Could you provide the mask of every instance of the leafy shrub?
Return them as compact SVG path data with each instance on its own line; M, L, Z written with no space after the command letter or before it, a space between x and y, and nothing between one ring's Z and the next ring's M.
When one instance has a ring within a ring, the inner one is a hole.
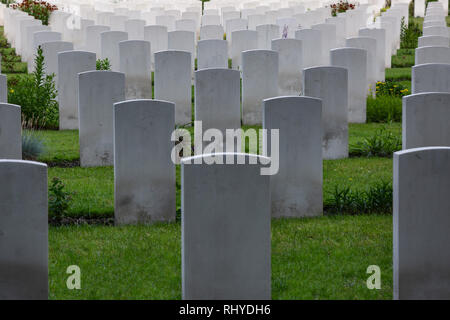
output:
M108 58L104 58L106 59L97 59L96 62L96 70L111 70L111 66L110 62Z
M59 177L54 177L51 182L49 189L49 199L48 204L49 208L49 212L53 217L55 219L59 221L65 216L72 200L72 193L65 191L65 185Z
M22 112L22 120L30 126L37 129L43 128L50 129L57 129L59 118L58 104L56 100L57 92L54 81L54 74L47 75L44 71L44 57L42 53L42 49L39 45L35 59L35 70L31 75L16 78L17 83L11 87L8 93L8 102L14 104L20 105Z
M18 9L27 13L37 19L41 20L43 25L48 25L50 16L52 12L58 9L57 6L44 1L23 0L21 3L15 3L9 6L13 9Z
M385 128L387 127L383 127L378 129L373 136L360 141L355 144L350 146L350 155L353 156L378 157L392 157L393 153L402 149L402 144L401 139Z
M335 186L335 189L331 196L331 198L325 206L324 210L328 213L335 214L371 214L392 213L393 192L392 183L385 181L380 181L363 191L355 190L347 186L343 187Z
M338 13L342 13L347 11L348 10L352 10L356 8L356 4L352 3L347 2L349 1L342 0L337 3L332 4L330 5L331 11L331 15L334 17L336 17Z
M400 37L401 41L400 46L401 49L410 48L408 49L413 49L417 48L418 44L418 37L422 36L422 31L419 25L413 21L409 21L408 25L406 25L404 17L403 17L401 21L401 33Z
M382 96L391 96L402 97L409 94L409 89L405 86L400 83L388 80L385 82L380 82L382 81L377 82L376 87L376 95L377 97Z
M382 95L375 98L369 96L367 99L367 110L366 108L367 122L369 123L374 122L378 123L397 122L401 122L402 118L402 98L394 96L386 95Z
M35 134L31 131L25 131L22 135L22 158L25 160L36 160L45 150L44 144L41 138Z

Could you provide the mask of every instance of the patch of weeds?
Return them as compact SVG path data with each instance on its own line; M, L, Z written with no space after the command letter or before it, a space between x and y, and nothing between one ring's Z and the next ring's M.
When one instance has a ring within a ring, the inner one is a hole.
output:
M365 157L392 157L393 153L402 149L402 143L400 138L389 131L388 131L384 125L383 127L377 130L374 135L370 137L356 143L350 146L350 156Z
M328 203L324 208L324 211L328 214L348 214L352 215L359 214L388 214L392 213L393 192L392 183L387 181L379 181L365 190L355 190L348 186L341 187L336 185L334 190L331 194L331 198Z

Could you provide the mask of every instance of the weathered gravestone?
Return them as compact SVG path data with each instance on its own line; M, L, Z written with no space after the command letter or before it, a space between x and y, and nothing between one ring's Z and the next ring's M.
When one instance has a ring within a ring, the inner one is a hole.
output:
M386 30L381 28L364 28L359 30L359 35L363 37L370 37L376 39L376 52L375 56L377 69L377 74L376 81L385 81L385 69L386 61L385 63L386 51Z
M427 64L416 65L412 67L412 79L411 83L412 87L412 93L433 92L450 92L450 64L445 64L429 63Z
M302 90L302 84L303 52L301 40L293 39L276 39L272 41L272 50L277 51L279 55L279 77L278 79L279 95L298 95Z
M322 126L323 130L322 147L324 159L336 159L348 157L348 73L346 68L340 67L325 66L323 67L316 67L308 68L303 70L304 82L304 96L320 98L322 101Z
M174 31L168 33L168 50L172 50L185 51L189 52L191 55L191 66L194 66L195 62L195 33L188 31Z
M403 149L408 149L432 146L450 146L450 93L420 93L403 97L402 126L402 142Z
M86 51L93 52L96 54L97 58L99 58L100 60L101 54L101 41L100 34L104 32L110 31L110 27L109 26L101 25L94 25L86 27Z
M233 32L233 39L231 43L231 47L232 69L240 70L242 67L241 55L243 51L257 49L258 45L257 44L257 32L252 30L239 30Z
M0 159L22 159L22 140L21 133L22 135L21 124L21 107L17 105L13 104L4 103L0 103Z
M242 123L248 125L258 125L262 124L262 103L264 99L278 96L278 52L270 50L251 50L242 52Z
M119 42L119 58L120 62L119 71L125 74L125 93L126 99L152 99L151 59L151 47L150 42L141 40L128 40Z
M348 72L348 87L349 91L348 102L348 121L358 123L366 123L366 100L368 91L367 90L367 51L363 49L353 48L339 48L337 49L331 50L331 65L347 68Z
M192 122L192 110L191 63L191 53L184 51L168 50L155 53L154 93L156 99L173 102L175 105L175 122L178 126Z
M223 137L225 137L226 129L237 129L241 128L240 95L240 72L236 70L224 69L203 69L195 72L195 117L196 121L201 121L202 130L196 129L203 132L209 129L219 129ZM197 149L194 154L201 154L202 150ZM196 144L202 145L202 141L196 141ZM219 146L224 147L220 143Z
M318 216L323 214L322 177L322 103L320 99L308 97L291 96L274 98L264 100L263 128L268 130L268 137L272 134L273 129L279 129L279 171L271 177L271 211L273 217L295 217ZM263 154L273 156L272 138L271 141L263 142L267 149Z
M170 138L174 129L175 105L170 102L140 99L116 103L114 107L114 173L115 195L115 208L114 212L116 224L152 223L158 221L170 221L175 219L176 208L175 189L175 165L171 159L171 151L174 145Z
M270 176L261 174L262 165L258 163L262 157L254 155L242 155L246 164L237 164L237 159L231 164L208 164L212 157L226 157L226 155L236 158L239 154L217 154L213 156L205 154L194 157L202 159L203 164L193 164L192 158L184 158L181 165L182 187L182 299L271 299L271 259L270 220ZM249 162L254 160L255 164Z
M43 53L45 65L45 73L49 75L54 74L55 75L54 79L55 83L58 83L58 55L60 52L69 51L73 50L73 43L65 41L49 41L51 42L46 42L41 45Z
M302 41L303 53L303 68L307 68L321 65L323 61L321 54L317 54L322 51L322 40L321 42L322 35L322 31L317 29L300 29L295 32L295 38Z
M151 46L151 52L152 70L154 66L154 53L159 51L168 50L168 32L166 26L158 25L149 25L144 27L144 40L150 42Z
M367 55L367 78L366 76L367 82L367 90L375 93L375 88L379 71L377 67L377 60L376 56L377 52L377 43L376 39L368 37L355 37L346 39L346 47L350 47L364 49Z
M82 167L103 166L113 165L114 152L113 143L113 104L125 100L125 74L111 71L88 71L79 73L79 93L78 97L79 123L80 163Z
M115 71L119 71L120 69L119 46L119 42L123 41L128 40L128 33L121 31L107 31L100 34L101 49L101 53L100 58L104 59L107 58L109 59L111 66L111 70Z
M32 35L32 51L28 58L27 64L28 70L29 73L33 72L35 67L34 62L35 57L38 47L41 46L42 48L42 44L46 42L57 41L61 41L61 33L57 32L49 31L37 31L39 32L34 32Z
M426 46L422 47L415 48L415 63L416 65L429 63L433 63L450 64L450 48L447 46Z
M0 300L14 300L19 299L32 300L48 300L48 206L47 183L47 166L42 163L18 160L0 160L0 219Z
M258 49L269 50L271 50L271 44L273 39L278 39L280 34L280 29L278 25L274 24L263 24L265 25L260 25L256 26L256 30L258 34Z
M67 51L59 53L57 58L58 64L58 74L59 74L57 83L59 108L59 130L71 130L79 128L78 109L78 73L94 70L96 69L96 56L94 52L78 51Z
M7 83L7 76L2 74L0 74L0 103L7 103L8 94ZM0 64L0 69L1 67L1 62Z
M211 39L206 40L199 40L197 48L197 69L216 68L228 68L228 42L225 40Z
M218 25L205 25L201 27L200 32L200 40L206 40L213 39L222 40L224 35L224 31L222 26Z
M394 299L410 300L415 299L450 299L450 250L446 250L450 244L450 196L450 147L429 147L423 148L410 149L394 153L393 189L394 193L393 212L393 273Z
M450 43L450 41L449 37L439 36L423 36L418 38L418 47L431 46L444 46L449 47Z
M128 39L131 40L144 40L144 34L145 20L137 19L130 19L125 21L124 26L124 31L128 33Z

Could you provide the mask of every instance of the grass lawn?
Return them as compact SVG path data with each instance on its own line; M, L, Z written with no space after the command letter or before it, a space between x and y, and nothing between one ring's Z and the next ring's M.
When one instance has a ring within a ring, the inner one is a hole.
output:
M333 216L305 219L288 219L272 220L272 299L392 299L392 216L374 215L372 216ZM180 223L147 226L107 227L79 226L50 228L49 237L49 263L50 299L181 299L181 272ZM68 290L65 283L67 278L66 269L69 265L78 265L81 270L81 290ZM381 290L369 290L366 286L367 277L366 270L369 265L378 265L381 269Z
M354 216L339 215L308 219L286 219L272 220L272 299L392 299L392 217L388 215L376 215ZM50 299L181 299L181 276L180 221L174 223L145 226L114 227L110 226L77 226L49 227L49 265ZM50 167L49 180L56 175L63 180L69 191L76 192L70 208L70 216L112 216L114 208L113 197L113 167L77 168ZM336 186L346 186L363 190L376 181L392 179L392 158L351 158L324 161L324 203ZM47 152L39 160L54 162L78 159L78 131L39 131L47 146ZM349 132L350 145L372 135L383 126L400 137L401 129L400 123L387 124L351 124ZM66 270L69 265L78 265L81 269L82 290L68 290L66 286L67 277ZM368 265L378 265L381 269L382 290L369 290L366 286ZM177 167L177 208L180 208L180 175Z
M347 215L343 214L304 219L272 219L272 299L392 299L392 215ZM120 227L76 225L49 228L49 271L50 299L181 299L181 226L178 220L174 223ZM43 139L46 151L37 159L49 164L48 179L59 177L74 196L67 214L73 217L112 217L114 212L114 172L112 167L82 168L76 165L79 160L78 130L56 131L43 130L33 132ZM324 205L328 203L336 186L342 188L347 186L362 191L380 181L392 181L392 159L373 157L354 157L340 160L323 160L323 187ZM20 77L26 76L26 66L7 43L0 26L0 52L3 57L2 70L8 77L8 84L15 84ZM392 69L386 69L386 79L400 82L410 89L411 67L414 62L414 50L400 50L392 59ZM372 137L379 129L384 127L397 137L401 137L401 123L349 124L349 147L364 139ZM67 277L66 270L69 265L78 265L81 269L82 290L68 290L66 286ZM366 270L369 265L378 265L381 269L382 290L369 290L366 286L367 275ZM177 214L180 208L180 167L176 166ZM384 103L380 99L376 105Z
M386 80L399 81L403 81L405 80L410 82L411 80L411 67L406 67L404 68L389 68L385 70L385 76Z
M66 185L67 190L75 193L69 211L70 216L91 216L95 215L110 216L114 213L114 173L112 167L83 168L79 167L68 168L60 167L51 167L48 171L49 181L54 177L60 178ZM336 185L350 185L361 190L378 181L390 181L392 177L392 159L384 158L350 158L338 160L325 160L323 165L324 179L324 195L325 203ZM71 161L79 159L78 130L68 131L40 131L36 132L43 137L47 151L37 160L45 162L57 163L64 161ZM397 123L388 124L376 123L369 124L350 124L349 133L349 145L351 146L365 138L368 138L375 134L378 129L385 127L397 136L401 136L401 125ZM177 165L177 208L180 208L180 179L179 168Z

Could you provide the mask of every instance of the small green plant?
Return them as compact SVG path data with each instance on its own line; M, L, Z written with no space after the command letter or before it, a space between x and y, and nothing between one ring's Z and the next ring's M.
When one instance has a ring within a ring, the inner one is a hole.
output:
M72 200L72 195L73 193L65 191L65 185L60 178L54 177L51 182L49 189L49 199L48 203L49 209L49 214L59 223L63 217L66 216L69 207Z
M324 209L327 213L334 214L349 214L353 215L358 214L388 214L392 213L393 190L391 182L383 181L379 181L365 190L355 190L348 186L341 187L336 185L334 190Z
M373 136L360 141L355 144L350 146L350 155L353 156L378 157L392 157L393 153L401 149L402 145L401 143L401 139L388 130L387 130L385 126L377 130Z
M375 98L371 96L367 96L367 103L366 114L368 123L382 123L397 122L401 122L402 118L402 98L390 95L380 95Z
M17 78L17 82L12 86L8 92L8 102L14 104L20 105L22 112L22 121L32 125L36 129L44 128L49 129L57 129L59 120L58 102L56 101L57 91L55 87L54 74L46 74L43 52L39 45L35 58L35 71L29 75Z
M37 160L37 159L45 150L44 144L41 138L38 136L32 131L24 131L23 135L22 136L22 158L25 160Z
M422 35L422 31L419 25L413 21L409 21L408 25L406 25L404 17L402 17L401 24L401 30L400 41L401 39L400 48L403 49L415 49L418 45L418 38Z
M96 70L111 70L111 66L110 62L108 58L104 58L106 59L97 59L96 62Z
M378 81L376 85L376 95L377 97L382 96L391 96L402 97L409 94L409 89L405 86L400 83L388 80L384 82Z

